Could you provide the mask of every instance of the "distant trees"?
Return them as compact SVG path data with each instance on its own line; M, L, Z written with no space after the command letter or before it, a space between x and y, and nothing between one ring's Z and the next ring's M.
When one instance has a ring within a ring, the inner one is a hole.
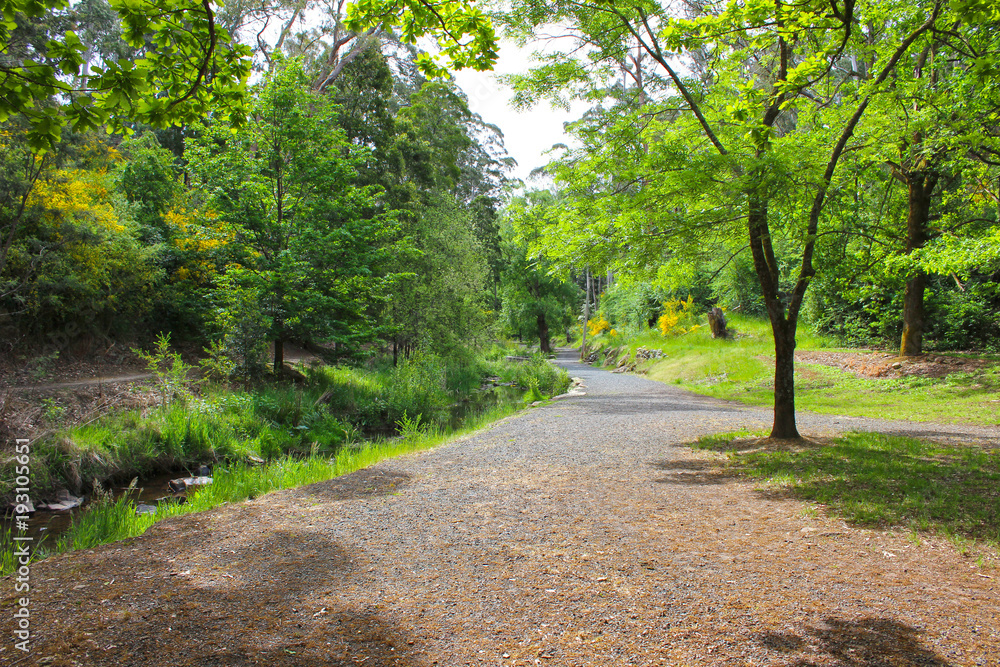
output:
M545 95L559 99L572 95L595 102L595 109L576 127L582 144L550 168L568 195L553 228L568 232L542 242L550 255L566 260L582 251L623 266L687 258L704 262L707 250L749 251L774 336L776 362L773 437L796 437L793 368L796 328L809 286L814 280L830 218L828 207L843 195L843 162L866 150L869 117L885 108L928 50L947 58L932 46L946 33L980 55L959 69L983 83L996 66L996 52L977 35L996 17L996 10L977 5L955 10L939 0L911 3L880 0L837 2L802 2L735 2L724 6L689 2L680 18L656 3L553 2L542 11L534 2L514 2L505 16L509 29L527 37L559 25L572 49L549 52L532 72L512 78L525 104Z
M443 75L445 66L488 68L496 57L491 21L466 0L331 3L327 32L309 43L297 41L298 22L315 7L287 2L256 8L237 1L219 14L211 4L127 7L91 0L70 6L58 1L33 5L16 2L6 9L0 48L0 144L0 323L13 339L60 326L72 338L79 330L59 323L78 316L86 282L105 293L102 301L87 295L91 324L95 307L130 313L114 325L122 336L141 334L150 328L174 330L176 340L206 340L222 335L249 377L263 336L274 342L273 370L281 370L284 342L327 343L343 356L389 342L406 352L418 345L447 348L483 334L489 325L486 304L487 245L495 255L496 206L503 181L502 141L469 112L463 97L448 84L427 82L426 74ZM245 47L230 39L272 20L283 21L279 42ZM267 63L267 77L250 90L245 85L252 50ZM441 59L417 52L414 41L427 35L440 41ZM77 237L96 248L85 265L71 260L86 248ZM389 68L384 51L393 54L397 68ZM90 272L115 281L103 286ZM115 263L117 274L99 267Z

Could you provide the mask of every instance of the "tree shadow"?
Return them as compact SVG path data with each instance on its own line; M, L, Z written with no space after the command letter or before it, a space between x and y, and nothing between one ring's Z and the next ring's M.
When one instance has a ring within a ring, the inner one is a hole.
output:
M741 413L742 407L709 398L694 396L679 397L675 395L659 394L650 392L641 396L635 396L631 394L589 394L571 397L575 403L586 404L587 410L595 414L632 415L668 414L682 412L698 413L709 412L715 417L722 415L736 415Z
M665 472L665 475L655 478L654 482L662 484L685 485L691 486L723 484L733 480L735 473L722 467L718 463L711 461L674 460L667 459L648 463L650 467Z
M771 632L761 633L757 639L761 644L771 650L786 653L796 653L808 651L817 658L799 657L796 661L788 664L794 667L811 667L822 664L829 664L831 658L841 667L949 667L950 663L932 650L922 644L918 631L909 625L890 619L871 617L858 620L849 620L827 617L821 627L806 627L801 634Z
M99 605L95 598L73 600L71 592L65 599L74 607L74 632L39 632L32 649L42 655L60 655L70 664L121 666L134 664L176 667L274 665L291 667L368 666L423 667L425 663L410 628L385 615L370 596L340 595L340 589L376 590L375 576L364 566L365 555L344 549L318 528L293 526L250 535L224 529L167 531L152 545L157 555L139 569L127 568L115 571L113 560L97 563L101 578L115 581L103 588ZM40 615L40 627L56 627ZM99 580L84 576L90 586L100 585ZM172 551L178 537L187 544Z
M326 501L339 501L391 494L408 485L411 477L406 474L390 470L366 468L328 480L296 488L290 491L292 496L301 498L310 497Z

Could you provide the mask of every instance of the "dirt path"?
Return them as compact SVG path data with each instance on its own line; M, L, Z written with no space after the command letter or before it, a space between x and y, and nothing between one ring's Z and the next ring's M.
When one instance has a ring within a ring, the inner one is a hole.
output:
M6 638L0 652L3 665L290 665L302 666L561 665L843 665L848 666L997 665L1000 658L1000 573L977 571L948 544L846 526L842 521L805 512L803 504L753 490L754 486L721 474L710 459L683 446L700 434L769 424L769 413L703 398L643 379L571 365L571 374L584 378L587 393L529 411L434 451L396 459L337 480L163 522L139 539L39 562L31 568L31 654L23 657ZM802 415L801 428L808 433L830 433L846 426L836 418ZM2 607L14 608L13 581L5 581ZM0 619L3 637L11 637L10 611ZM984 430L975 437L994 441L997 435ZM941 437L960 437L950 427Z
M153 373L145 372L105 377L90 377L78 380L10 387L5 391L20 392L49 392L57 390L132 382L154 378Z

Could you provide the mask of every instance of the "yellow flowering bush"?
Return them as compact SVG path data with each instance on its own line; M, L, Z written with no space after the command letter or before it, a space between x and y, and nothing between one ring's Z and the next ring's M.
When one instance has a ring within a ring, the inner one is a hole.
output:
M591 336L596 336L605 331L611 329L611 325L603 316L599 316L597 320L589 320L587 324L588 330L588 334Z
M662 336L679 335L696 330L699 326L696 321L696 315L693 311L693 298L690 294L686 301L680 299L665 301L663 305L663 311L658 320L657 324Z

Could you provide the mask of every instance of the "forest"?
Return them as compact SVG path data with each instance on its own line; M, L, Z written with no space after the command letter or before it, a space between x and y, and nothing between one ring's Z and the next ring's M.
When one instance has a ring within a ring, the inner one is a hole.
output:
M4 398L3 440L33 437L38 484L82 490L210 461L299 461L353 451L366 438L425 436L453 426L453 410L486 382L520 387L532 402L563 392L570 379L545 361L556 345L580 346L583 358L637 356L637 347L707 333L709 310L737 326L712 332L723 343L755 330L765 340L774 438L797 438L795 349L804 337L823 337L823 345L885 349L902 359L954 351L987 359L1000 351L1000 8L989 0L772 0L655 2L384 0L213 4L188 0L8 0L0 33L0 344L7 386L50 380L53 370L75 359L123 360L146 367L155 381L152 393L74 412L54 398L43 399L13 418L17 399ZM545 103L586 109L527 182L513 178L502 130L477 116L450 71L492 68L503 49L499 38L538 46L529 68L504 78L522 109ZM304 352L318 363L296 364Z

